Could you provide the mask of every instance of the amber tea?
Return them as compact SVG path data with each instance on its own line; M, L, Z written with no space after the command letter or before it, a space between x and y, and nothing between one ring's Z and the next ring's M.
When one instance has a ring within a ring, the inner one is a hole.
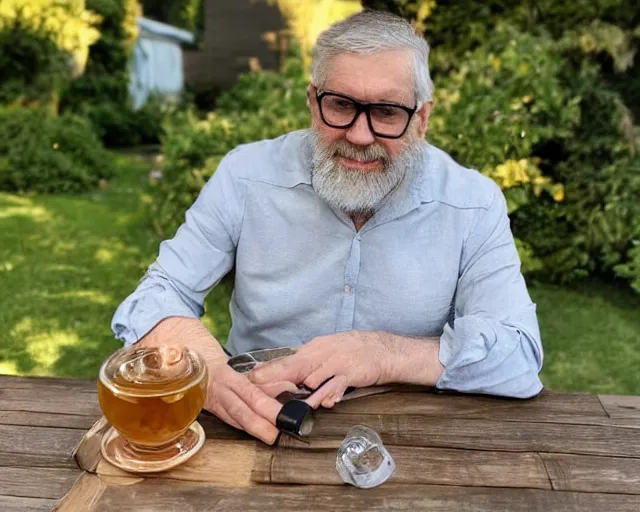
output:
M133 443L148 446L162 445L170 442L193 422L204 405L206 381L202 378L199 383L187 385L180 381L169 385L141 385L115 380L110 387L105 386L100 380L98 384L98 396L101 407L107 420ZM114 387L118 392L113 392Z
M117 352L102 365L98 382L98 396L101 408L106 418L115 430L105 442L103 452L110 461L121 467L128 464L138 471L140 466L147 468L180 459L184 459L189 449L197 451L204 440L202 429L195 421L205 402L207 379L207 371L203 359L191 350L171 347L137 348L132 347Z

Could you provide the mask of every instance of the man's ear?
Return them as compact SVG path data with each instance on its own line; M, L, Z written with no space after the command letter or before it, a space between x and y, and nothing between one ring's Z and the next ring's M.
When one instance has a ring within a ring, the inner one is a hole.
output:
M311 84L307 87L306 92L306 104L308 109L311 110L311 104L310 100L311 94Z
M418 129L419 129L419 136L424 139L429 125L429 117L430 117L433 105L433 101L429 101L424 104L416 113L420 121Z

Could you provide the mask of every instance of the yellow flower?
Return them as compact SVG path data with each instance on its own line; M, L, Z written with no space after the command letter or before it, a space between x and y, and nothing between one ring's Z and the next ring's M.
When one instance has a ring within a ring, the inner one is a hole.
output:
M494 71L497 72L501 69L502 62L500 58L495 56L496 55L491 54L488 58L488 60Z
M561 184L555 186L556 190L554 191L553 198L556 202L560 202L564 200L565 195L564 188Z

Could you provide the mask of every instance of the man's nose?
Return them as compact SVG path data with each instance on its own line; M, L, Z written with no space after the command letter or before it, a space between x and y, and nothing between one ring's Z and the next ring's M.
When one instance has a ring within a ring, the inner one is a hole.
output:
M354 124L347 130L346 139L352 144L360 146L366 146L375 142L375 137L368 124L367 117L365 112L360 112Z

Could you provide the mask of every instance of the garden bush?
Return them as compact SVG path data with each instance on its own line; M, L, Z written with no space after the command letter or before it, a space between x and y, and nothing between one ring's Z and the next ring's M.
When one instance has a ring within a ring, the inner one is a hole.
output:
M0 103L33 104L54 104L57 94L71 79L72 70L68 54L56 46L50 34L43 28L35 28L21 20L17 20L11 27L0 30Z
M64 95L62 106L66 110L74 112L88 118L104 144L108 147L123 147L158 143L162 131L163 109L159 100L153 99L141 109L134 111L129 96L129 60L138 32L135 19L139 8L137 0L87 0L87 6L103 17L100 26L101 35L97 42L91 47L85 73L71 83Z
M640 289L640 200L640 163L637 144L640 139L638 127L640 88L640 60L637 53L640 46L639 12L636 3L629 0L578 1L567 3L544 0L525 2L517 0L363 0L363 6L392 11L409 19L424 30L425 36L432 46L431 67L441 103L448 106L447 95L452 94L456 103L444 116L444 132L433 126L430 137L469 164L481 167L508 148L525 155L527 164L535 162L545 178L556 185L555 194L542 193L533 200L523 201L511 214L513 231L536 264L523 266L541 278L564 281L587 275L620 276L631 280ZM513 146L513 138L508 137L508 126L512 126L514 135L523 122L522 116L502 116L508 123L501 128L487 116L489 102L497 101L502 113L507 99L503 94L511 94L516 108L513 114L524 111L531 121L525 137L535 136L535 144ZM500 43L519 47L517 57L525 68L536 60L535 71L525 79L516 67L496 80L489 73L469 74L483 58L492 59L495 67L504 66L504 55L499 55ZM532 87L539 92L528 105L517 105ZM452 77L467 73L467 87L456 88ZM523 187L504 191L508 199L522 198ZM502 172L515 172L516 166L505 163L501 165ZM511 27L512 40L503 39L505 27ZM458 124L460 139L446 127ZM535 42L534 46L522 46L523 37ZM543 60L527 54L542 50ZM523 87L519 93L514 83ZM498 178L490 168L488 174Z
M217 98L217 110L203 119L195 110L178 111L169 116L164 126L165 132L163 139L163 179L156 184L155 199L151 207L156 230L164 236L171 236L183 221L185 211L191 204L206 181L214 171L220 159L229 151L238 145L266 138L273 138L290 131L309 126L309 116L306 104L306 85L300 59L292 58L285 62L282 73L271 71L250 72L241 76L233 87Z
M114 173L110 155L102 146L88 121L72 114L54 115L49 108L34 108L2 107L0 111L0 190L19 192L33 191L46 193L55 192L75 193L87 191L97 187L101 180L108 180Z
M71 79L74 73L80 73L84 66L89 46L98 38L98 32L94 27L98 17L84 8L84 1L78 0L64 4L51 0L3 0L0 6L0 103L31 104L48 104L56 107L59 95Z

